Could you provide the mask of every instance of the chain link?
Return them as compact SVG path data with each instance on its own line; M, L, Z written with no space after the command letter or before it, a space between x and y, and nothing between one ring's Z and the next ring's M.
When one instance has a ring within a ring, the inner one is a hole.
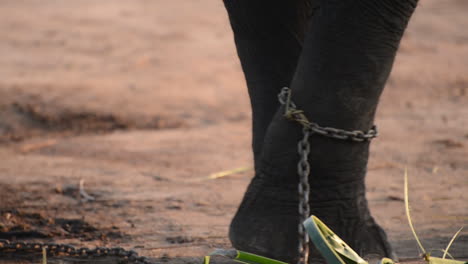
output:
M62 255L72 257L115 257L123 259L136 264L154 264L147 257L139 256L137 252L133 250L126 250L120 247L97 247L93 249L85 247L76 248L76 247L66 244L47 243L27 242L11 242L0 238L0 252L11 253L21 252L32 253L42 253L42 251L45 247L47 255L57 256Z
M309 121L302 110L298 110L296 105L292 102L290 88L284 87L278 96L279 102L285 106L285 112L284 116L289 119L297 122L302 125L303 138L298 143L298 148L299 160L297 170L299 177L298 191L299 199L299 209L298 207L300 221L298 227L298 249L299 255L298 264L308 264L309 246L309 238L302 223L310 216L310 207L309 203L310 191L309 179L310 171L310 165L308 159L310 151L310 146L309 139L310 135L315 134L341 140L350 140L356 142L361 142L368 141L378 136L377 128L374 125L369 131L365 132L357 130L353 131L349 131L328 127L322 127L315 123Z

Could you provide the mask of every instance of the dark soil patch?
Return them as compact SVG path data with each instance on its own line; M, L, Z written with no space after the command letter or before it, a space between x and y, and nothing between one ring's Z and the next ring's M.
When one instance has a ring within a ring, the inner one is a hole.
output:
M198 238L186 236L176 236L172 237L168 237L167 236L166 241L172 244L183 244L187 243L198 242L203 240L202 238Z
M53 220L55 224L61 227L70 234L77 235L81 234L82 233L86 233L95 232L99 230L92 226L88 223L81 219L69 219L57 218Z
M8 105L0 106L0 143L15 142L22 141L29 138L44 136L57 136L61 135L66 136L82 134L97 133L101 134L118 130L141 129L157 129L178 128L183 126L183 121L172 118L161 116L141 117L143 116L122 116L112 113L104 113L87 110L78 110L63 108L56 106L51 106L41 102L15 102Z
M58 217L56 212L63 211L68 211L72 213L73 209L65 203L62 205L50 207L46 205L40 208L33 206L29 206L27 202L33 200L44 200L45 204L47 200L47 193L38 194L33 187L0 184L0 239L18 240L51 238L58 239L78 239L82 241L92 241L96 240L103 241L127 239L129 236L120 231L118 227L111 225L99 228L88 222L85 218L78 217ZM24 199L23 193L30 193L31 195L28 199ZM80 210L73 213L80 215Z
M32 123L36 123L38 127L41 127L47 130L66 130L87 131L91 130L102 131L106 131L120 129L125 129L130 128L131 124L112 114L100 114L89 112L73 112L69 110L64 110L57 113L50 112L43 108L36 105L25 104L25 105L14 103L12 106L16 112L22 115Z
M13 240L20 239L45 238L77 238L83 241L118 239L127 237L115 227L108 228L100 230L84 220L74 218L70 219L62 218L52 218L40 213L26 213L14 210L10 211L0 211L0 238Z

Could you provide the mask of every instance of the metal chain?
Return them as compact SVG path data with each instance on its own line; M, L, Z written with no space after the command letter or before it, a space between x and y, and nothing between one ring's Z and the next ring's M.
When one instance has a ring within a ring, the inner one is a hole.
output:
M47 243L27 242L11 242L0 238L0 252L10 253L15 252L41 253L44 248L46 249L46 254L54 256L63 255L71 257L115 257L123 259L136 264L154 264L147 257L139 256L137 252L133 250L126 250L120 247L97 247L93 249L85 247L76 248L76 247L66 244Z
M377 128L374 124L370 130L366 132L358 130L350 131L328 127L322 127L315 123L309 121L302 110L298 110L293 101L292 103L290 88L284 87L278 96L278 98L281 104L285 105L285 117L289 119L293 120L299 123L304 127L308 128L312 133L331 138L343 140L349 140L357 142L361 142L368 141L378 136Z
M298 249L299 253L299 257L298 264L308 264L309 244L309 237L307 233L303 224L302 224L310 215L309 197L310 195L310 187L308 179L310 174L310 165L308 161L308 158L310 150L309 138L310 132L307 128L303 127L303 139L298 142L298 151L300 158L298 163L297 170L299 177L298 191L299 197L299 215L300 219L298 227L299 237Z
M303 138L298 143L298 153L300 158L298 164L297 170L299 177L298 189L299 199L299 216L300 220L298 226L298 249L299 255L298 264L308 264L309 250L309 238L302 223L310 216L310 207L309 203L310 191L309 177L310 173L310 165L308 159L310 148L309 138L311 134L316 134L336 139L345 140L350 140L356 142L362 142L370 140L378 135L376 126L373 126L369 131L365 132L357 130L353 131L349 131L328 127L322 127L315 123L310 122L304 114L302 110L298 110L291 98L290 88L284 87L278 96L279 102L285 106L285 117L295 121L302 125Z

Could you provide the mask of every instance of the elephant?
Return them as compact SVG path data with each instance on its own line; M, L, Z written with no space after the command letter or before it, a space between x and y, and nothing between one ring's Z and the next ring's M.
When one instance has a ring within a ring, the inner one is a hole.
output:
M292 99L310 120L322 126L352 131L356 130L367 131L372 128L379 99L391 71L402 36L417 5L417 0L224 0L237 52L245 78L252 109L252 144L255 172L229 228L229 238L233 246L237 249L292 263L298 261L298 232L299 216L298 209L297 142L303 138L301 126L284 118L284 107L278 101L277 96L283 87L290 87ZM311 213L319 217L358 253L365 257L372 256L396 258L394 251L388 241L386 234L371 215L366 197L365 176L366 176L370 142L353 142L324 137L313 133L308 140L311 148L308 158L311 167L308 180L311 189L309 202ZM321 261L319 254L311 245L309 263Z

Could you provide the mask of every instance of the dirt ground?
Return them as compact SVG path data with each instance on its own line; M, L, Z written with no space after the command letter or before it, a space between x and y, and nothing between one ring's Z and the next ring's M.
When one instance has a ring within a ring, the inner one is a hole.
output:
M1 238L48 242L64 242L79 246L119 246L137 250L140 254L174 263L181 259L199 258L214 249L231 247L226 235L229 223L252 176L252 170L217 179L208 178L212 173L252 165L249 103L226 14L220 1L81 0L67 1L45 0L2 0L0 12L0 234ZM426 248L443 249L459 227L468 225L468 79L468 0L422 0L402 42L393 72L383 95L377 118L381 136L373 142L368 177L368 198L374 215L387 231L401 258L415 258L418 252L405 218L403 199L403 168L409 169L411 202L414 222ZM450 250L455 257L468 259L468 230L464 230ZM84 201L79 192L79 181L84 181L84 190L96 200Z

